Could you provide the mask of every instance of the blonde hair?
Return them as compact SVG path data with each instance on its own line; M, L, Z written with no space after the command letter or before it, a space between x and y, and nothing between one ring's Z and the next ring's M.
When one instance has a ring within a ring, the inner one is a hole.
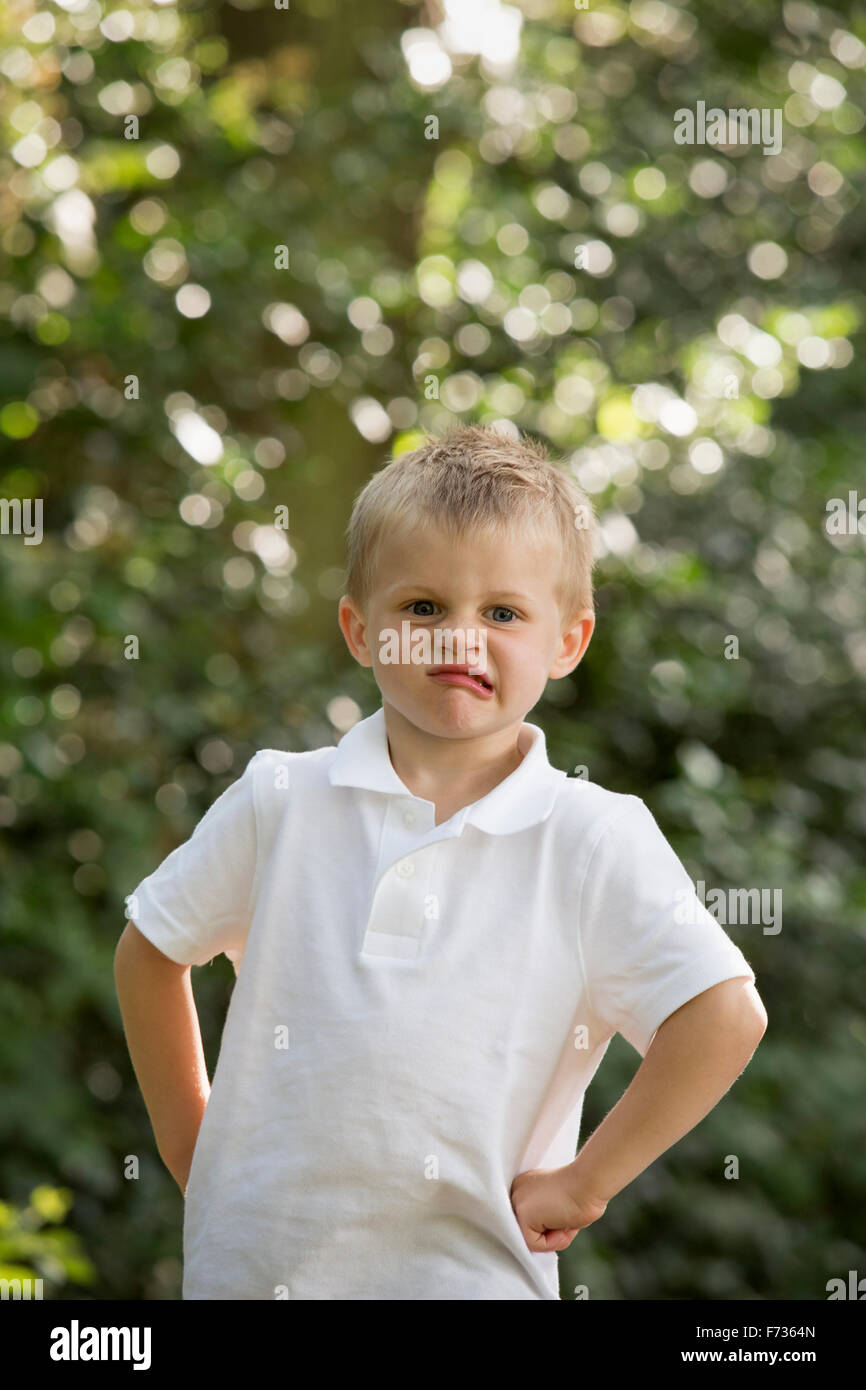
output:
M457 540L476 527L499 534L518 528L538 540L560 539L559 576L554 590L564 622L585 609L594 610L592 574L594 559L595 514L590 500L569 474L548 459L545 444L525 434L516 439L487 426L457 424L437 439L427 435L424 444L394 459L373 475L356 497L347 530L348 554L347 596L363 608L373 592L381 541L398 526L407 528L433 523Z

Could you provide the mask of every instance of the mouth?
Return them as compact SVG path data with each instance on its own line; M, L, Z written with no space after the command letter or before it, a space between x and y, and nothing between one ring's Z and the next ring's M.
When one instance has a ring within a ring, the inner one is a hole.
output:
M493 692L493 687L487 676L465 665L447 665L433 668L428 672L428 676L439 683L462 686L485 696L490 696Z

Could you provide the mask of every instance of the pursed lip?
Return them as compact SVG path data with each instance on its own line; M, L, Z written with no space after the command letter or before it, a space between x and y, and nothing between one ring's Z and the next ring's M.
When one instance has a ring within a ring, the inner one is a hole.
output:
M493 691L492 685L486 672L482 672L465 664L459 665L450 665L436 666L428 672L428 676L440 679L442 683L460 685L477 693L487 696L492 695Z

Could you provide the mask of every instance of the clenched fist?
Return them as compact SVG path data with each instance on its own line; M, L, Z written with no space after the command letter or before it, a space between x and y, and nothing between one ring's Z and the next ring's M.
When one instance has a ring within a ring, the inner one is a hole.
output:
M511 1186L511 1202L527 1247L534 1253L564 1250L577 1233L598 1219L606 1210L607 1200L572 1192L574 1180L564 1169L534 1169L518 1174Z

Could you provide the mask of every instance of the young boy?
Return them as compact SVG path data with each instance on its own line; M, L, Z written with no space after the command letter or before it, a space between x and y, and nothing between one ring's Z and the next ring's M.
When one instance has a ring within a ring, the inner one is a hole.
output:
M360 492L349 525L349 571L338 619L351 653L374 673L383 705L333 745L305 752L261 750L203 817L191 838L136 888L116 955L115 975L130 1050L162 1157L185 1193L184 1299L558 1300L557 1252L604 1212L607 1202L711 1110L746 1065L767 1025L747 959L698 900L689 878L643 801L567 775L549 765L542 729L523 721L550 681L575 670L592 636L592 508L567 473L547 461L543 446L480 427L461 427L388 464ZM223 951L233 959L237 976L210 1092L189 973ZM644 1059L624 1095L576 1156L583 1096L616 1030Z

